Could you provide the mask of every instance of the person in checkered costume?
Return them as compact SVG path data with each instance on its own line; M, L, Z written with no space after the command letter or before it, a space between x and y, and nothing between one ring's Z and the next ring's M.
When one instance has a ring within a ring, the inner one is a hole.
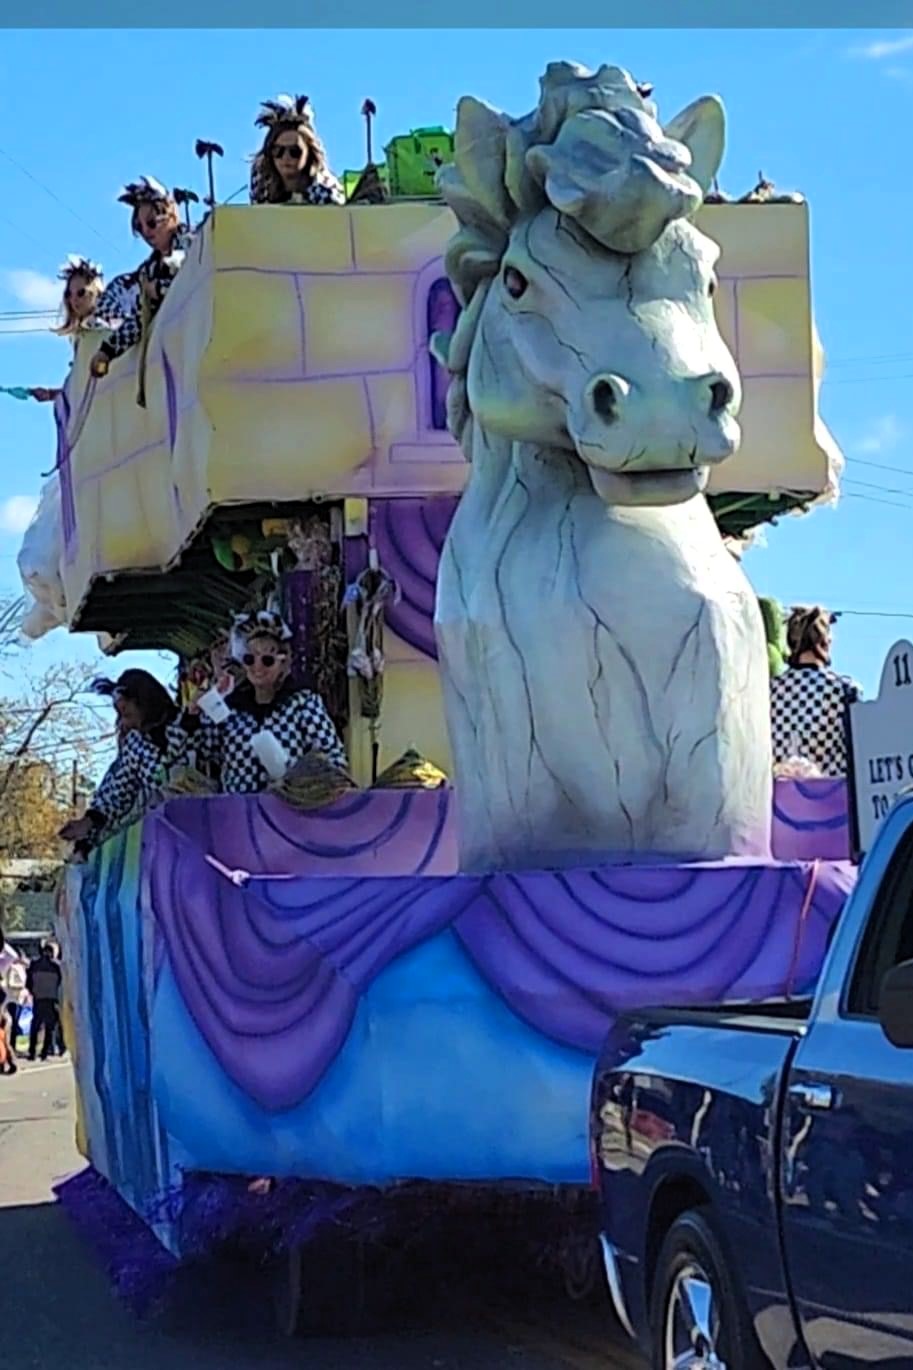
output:
M788 670L771 680L771 703L773 756L775 767L798 757L814 764L822 776L838 778L847 774L846 712L848 704L861 696L859 685L831 670L832 616L819 606L794 609L788 622L787 639L789 654Z
M255 124L267 130L261 149L253 159L250 182L250 203L255 204L337 205L346 203L342 185L329 168L325 150L314 126L312 109L307 96L279 96L276 100L264 102Z
M134 234L140 236L152 250L136 273L136 292L129 310L111 336L102 343L91 362L92 375L99 377L106 375L112 361L141 341L145 317L151 322L180 268L192 240L192 232L181 222L178 207L173 197L160 182L150 177L141 177L139 181L127 185L118 199L132 208L131 224Z
M154 802L168 770L182 758L187 749L187 734L179 725L177 707L165 687L146 671L129 669L115 682L101 679L95 683L96 692L112 698L117 715L118 754L94 794L84 817L69 822L61 829L60 837L75 844L74 856L85 858L91 850L117 831L137 820Z
M291 632L276 614L265 611L237 618L232 636L232 655L244 669L245 679L224 698L230 714L223 722L215 723L189 711L181 717L199 768L218 775L220 789L227 793L257 793L267 788L272 778L258 755L256 739L265 733L279 745L281 762L287 771L310 753L321 753L332 766L345 772L349 767L344 747L321 697L311 690L294 688L289 679Z

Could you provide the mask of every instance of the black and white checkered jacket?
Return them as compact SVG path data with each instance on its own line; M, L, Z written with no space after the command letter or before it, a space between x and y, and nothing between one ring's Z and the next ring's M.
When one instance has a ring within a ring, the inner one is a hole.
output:
M286 683L269 705L258 704L251 686L244 681L225 699L232 713L222 724L214 724L195 715L185 715L182 721L190 740L190 747L199 769L210 772L218 779L219 788L226 793L254 793L266 789L271 780L252 749L252 740L260 730L268 730L284 748L291 767L310 752L322 752L331 764L343 770L349 765L343 744L320 696L309 690L298 690Z
M131 272L119 275L112 279L101 294L96 305L92 320L92 327L115 328L134 312L139 303L140 295L138 272Z
M301 193L290 193L283 190L280 198L276 199L270 197L269 180L258 157L252 165L250 180L250 204L278 203L283 204L331 205L340 205L345 203L345 196L343 188L337 177L328 170L318 172Z
M180 268L192 241L193 235L184 225L176 229L170 253L164 254L155 251L141 265L136 274L137 287L135 300L130 311L108 339L101 344L101 350L111 361L120 356L141 340L142 334L142 319L144 283L148 282L158 287L154 298L149 301L150 317L155 315Z
M115 760L109 768L92 798L87 813L94 826L93 845L103 841L115 832L137 820L155 800L170 768L181 760L187 751L188 741L186 732L176 720L154 736L137 731L130 731L122 740Z
M829 669L811 666L791 667L771 681L771 715L774 764L783 763L797 755L814 763L824 777L845 777L847 768L846 707L862 693L855 683Z

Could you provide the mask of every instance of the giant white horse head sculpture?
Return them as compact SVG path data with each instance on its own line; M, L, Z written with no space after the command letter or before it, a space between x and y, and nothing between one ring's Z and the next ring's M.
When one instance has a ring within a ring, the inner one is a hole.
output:
M474 868L620 856L706 856L766 850L769 831L770 764L763 629L753 594L722 543L702 495L711 468L738 446L739 376L713 316L717 247L690 222L720 163L724 142L723 106L712 96L693 103L664 129L627 72L549 65L535 112L515 121L470 97L459 102L454 165L441 173L441 191L459 221L445 264L463 309L453 335L435 338L435 353L451 370L447 418L473 469L441 561L436 622L459 792L463 864Z
M451 389L451 419L460 435L471 417L491 433L572 450L586 463L598 492L612 503L666 503L686 499L705 486L709 466L733 454L740 437L735 417L741 397L737 369L715 323L712 299L719 248L689 222L721 163L725 120L720 102L711 96L695 102L664 130L627 72L605 66L594 75L569 63L549 66L536 112L515 122L470 97L459 102L455 165L442 172L440 188L462 225L447 253L447 270L466 311L445 354L457 378Z

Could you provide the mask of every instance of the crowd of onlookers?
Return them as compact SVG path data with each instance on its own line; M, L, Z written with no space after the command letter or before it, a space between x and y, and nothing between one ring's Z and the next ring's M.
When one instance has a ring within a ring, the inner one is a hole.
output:
M0 928L0 1074L16 1074L21 1037L27 1037L27 1059L35 1061L39 1053L42 1060L65 1053L61 1013L62 976L59 947L51 937L46 941L35 958L28 960L7 939Z

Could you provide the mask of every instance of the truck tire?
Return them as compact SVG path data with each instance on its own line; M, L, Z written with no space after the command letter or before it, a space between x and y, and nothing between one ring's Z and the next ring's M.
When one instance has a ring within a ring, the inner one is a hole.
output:
M681 1215L667 1233L658 1258L651 1300L650 1334L652 1370L706 1370L771 1370L757 1342L741 1292L731 1273L731 1268L705 1210L695 1209Z

